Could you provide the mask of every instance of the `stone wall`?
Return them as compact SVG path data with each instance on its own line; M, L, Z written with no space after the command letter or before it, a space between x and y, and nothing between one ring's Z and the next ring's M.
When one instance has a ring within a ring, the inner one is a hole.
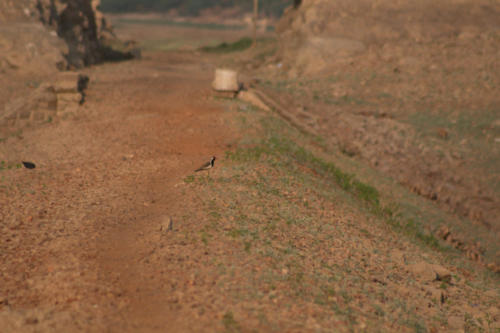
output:
M57 74L53 79L43 83L28 95L17 98L11 100L5 105L3 114L0 118L0 138L4 138L24 127L38 123L50 122L59 118L63 118L69 115L74 115L85 100L85 90L88 84L89 78L77 72L68 71Z

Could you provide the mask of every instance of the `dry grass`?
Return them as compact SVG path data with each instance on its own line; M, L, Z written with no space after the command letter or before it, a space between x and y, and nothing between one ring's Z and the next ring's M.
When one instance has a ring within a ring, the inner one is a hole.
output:
M329 327L339 327L340 332L369 328L374 331L409 331L424 332L432 328L448 327L446 319L454 308L452 303L443 305L431 298L418 300L413 297L423 285L405 272L406 263L392 261L391 252L394 248L404 248L407 263L421 260L437 249L445 252L446 257L460 260L456 252L445 247L430 235L423 233L419 221L407 220L405 216L390 209L390 202L382 204L378 190L315 154L314 139L301 134L276 117L259 111L250 106L228 101L228 110L238 117L243 135L237 149L228 152L212 174L185 178L190 190L205 193L197 199L203 202L206 219L190 237L197 238L208 253L218 253L211 263L210 275L219 277L215 292L225 294L228 310L221 321L228 331L246 330L253 328L302 330L316 329L320 331ZM481 288L488 288L496 279L491 276L483 277ZM421 310L422 302L431 302L432 311ZM394 288L394 283L401 285L402 289ZM443 256L432 254L433 260ZM473 294L478 292L471 289L467 293ZM233 251L220 251L226 247ZM257 134L254 125L259 124Z

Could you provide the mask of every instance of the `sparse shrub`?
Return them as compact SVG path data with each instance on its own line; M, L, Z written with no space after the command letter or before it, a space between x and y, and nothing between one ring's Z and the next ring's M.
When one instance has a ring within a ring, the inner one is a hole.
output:
M202 47L201 50L205 52L212 53L227 53L243 51L251 47L252 43L252 39L248 37L244 37L233 43L228 43L224 42L218 45L212 47L210 46Z
M231 311L227 311L224 315L222 319L222 322L227 332L235 332L240 330L239 324L238 323L234 318L234 316L232 312Z

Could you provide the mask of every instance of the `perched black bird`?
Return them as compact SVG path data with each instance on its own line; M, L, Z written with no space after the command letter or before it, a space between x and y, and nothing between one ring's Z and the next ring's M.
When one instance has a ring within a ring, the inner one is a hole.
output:
M79 102L80 105L84 104L86 96L85 90L88 88L89 78L88 76L81 74L78 77L78 82L77 84L78 92L80 92L81 96L81 98Z
M25 168L30 169L34 169L36 167L34 163L25 161L22 161L22 165L23 164Z
M217 157L213 156L212 157L209 162L208 162L204 164L199 168L194 171L197 172L205 170L208 170L214 167L214 163Z

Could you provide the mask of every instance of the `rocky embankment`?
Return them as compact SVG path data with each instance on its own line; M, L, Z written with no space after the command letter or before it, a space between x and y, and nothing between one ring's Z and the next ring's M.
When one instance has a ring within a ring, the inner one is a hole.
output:
M365 161L374 168L385 173L413 191L476 225L479 230L500 235L500 200L498 192L493 156L498 153L498 121L494 116L499 100L494 88L498 83L498 26L499 4L491 1L465 1L447 0L438 2L427 0L416 2L324 0L303 0L288 9L277 27L280 43L279 58L289 90L300 96L294 103L303 106L323 121L316 130L339 145L340 149L350 156Z

